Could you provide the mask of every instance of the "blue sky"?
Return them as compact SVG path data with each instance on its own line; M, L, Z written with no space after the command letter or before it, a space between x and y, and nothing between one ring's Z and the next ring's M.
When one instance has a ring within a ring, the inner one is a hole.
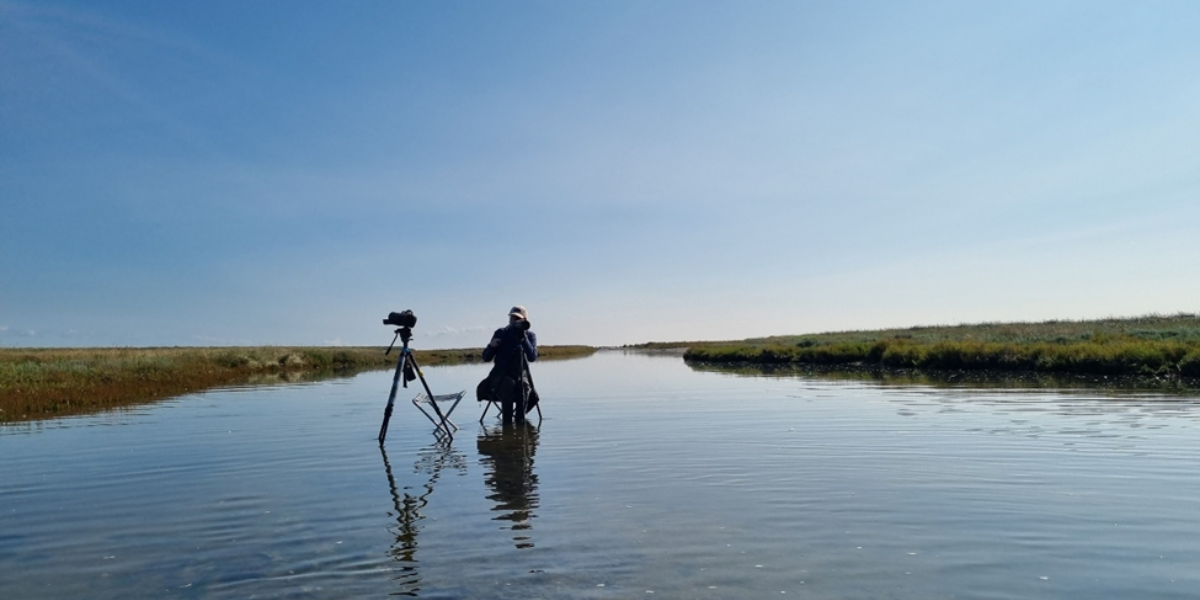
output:
M387 344L392 333L379 322L389 311L411 308L419 315L415 348L482 346L512 304L525 304L542 343L603 345L986 321L1071 319L1200 311L1200 2L889 2L765 1L441 2L0 2L0 346L70 346Z

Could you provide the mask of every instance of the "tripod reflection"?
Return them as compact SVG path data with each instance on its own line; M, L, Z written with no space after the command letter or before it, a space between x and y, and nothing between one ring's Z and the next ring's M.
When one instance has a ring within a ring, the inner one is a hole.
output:
M421 588L421 581L417 558L418 538L425 517L422 512L428 504L435 485L444 470L448 468L461 474L467 473L466 457L446 444L434 444L423 449L413 467L413 473L427 477L424 483L418 486L407 485L399 487L395 478L385 448L381 444L380 449L387 476L395 510L396 527L389 529L396 537L390 551L391 558L400 564L397 576L393 579L400 585L400 590L392 595L417 596Z
M492 520L512 522L501 529L512 529L514 546L519 549L535 547L531 535L532 519L536 517L534 511L538 506L538 478L534 471L534 460L538 439L538 428L530 423L511 424L485 429L478 438L477 445L485 471L485 483L493 493L486 497L497 504L492 510L501 513Z

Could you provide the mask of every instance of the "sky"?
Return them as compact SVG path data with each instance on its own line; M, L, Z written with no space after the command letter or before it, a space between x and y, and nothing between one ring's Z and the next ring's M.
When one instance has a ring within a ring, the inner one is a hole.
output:
M1011 2L762 0L446 1L91 2L0 0L0 346L387 345L393 332L380 322L391 311L415 311L414 349L482 347L514 303L524 305L541 344L621 345L655 341L707 340L921 325L1093 318L1200 311L1200 2L1187 0L1130 2L1044 0Z

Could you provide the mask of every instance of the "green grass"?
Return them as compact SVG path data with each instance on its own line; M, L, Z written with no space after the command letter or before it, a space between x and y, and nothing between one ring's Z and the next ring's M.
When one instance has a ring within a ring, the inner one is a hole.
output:
M0 422L33 420L133 405L215 387L257 381L288 381L348 375L366 370L394 368L398 357L396 350L385 356L383 347L228 347L224 348L110 348L88 349L0 349ZM480 360L480 349L417 350L413 353L422 366L476 362ZM539 349L541 359L550 360L583 356L595 350L584 346L547 346Z
M932 326L870 331L856 331L749 339L738 342L707 342L690 344L685 356L686 360L716 363L747 362L769 364L861 364L914 369L1025 371L1098 374L1200 377L1200 315L1181 314L1087 321L1050 321L1039 323L987 323L975 325Z

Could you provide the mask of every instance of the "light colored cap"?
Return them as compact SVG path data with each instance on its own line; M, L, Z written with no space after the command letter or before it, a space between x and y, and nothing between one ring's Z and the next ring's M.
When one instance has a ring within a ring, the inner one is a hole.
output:
M510 311L509 316L516 316L522 319L527 320L528 318L526 309L522 306L518 305L513 307Z

